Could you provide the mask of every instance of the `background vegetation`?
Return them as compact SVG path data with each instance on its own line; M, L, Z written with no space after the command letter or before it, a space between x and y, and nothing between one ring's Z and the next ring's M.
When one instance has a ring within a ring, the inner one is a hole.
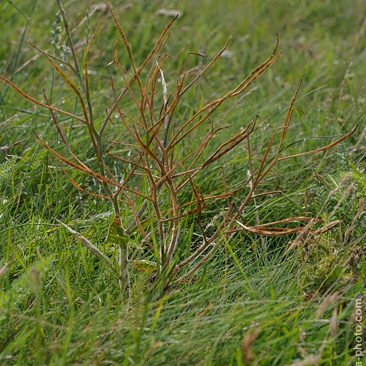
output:
M133 275L132 297L122 302L117 279L57 223L55 217L71 225L103 249L111 214L109 204L82 194L71 185L58 162L34 139L33 130L57 150L59 139L48 113L27 103L3 83L0 90L0 285L0 363L6 365L122 365L292 365L345 365L354 362L354 309L356 296L365 296L365 240L366 228L363 205L366 194L365 157L366 53L365 22L366 6L365 1L217 1L138 1L134 2L110 1L124 28L138 63L145 57L170 19L160 9L177 10L183 15L175 22L166 50L172 56L164 70L166 79L174 83L182 71L187 51L208 54L207 60L192 59L192 67L203 65L219 51L232 33L236 32L227 53L198 85L192 98L200 104L234 86L254 67L271 53L278 33L283 55L253 87L248 95L219 110L212 122L227 127L215 141L218 145L258 114L260 129L251 143L257 151L266 146L273 130L282 124L295 88L304 73L305 78L296 103L305 113L296 112L286 142L286 151L295 154L325 145L345 134L358 124L357 133L330 151L281 163L261 185L261 190L282 190L284 194L257 199L245 213L245 222L264 223L307 213L324 220L323 231L316 241L295 237L269 238L240 234L220 249L192 283L170 289L162 299L153 300L144 273ZM27 0L12 2L3 0L0 4L1 29L0 72L29 94L41 100L44 88L54 104L74 107L75 100L41 55L28 44L30 38L39 47L54 52L54 40L65 36L58 29L56 4ZM100 19L104 21L90 57L93 88L93 102L100 107L95 118L101 120L112 98L107 65L111 60L114 42L119 36L102 4L86 1L65 1L77 50L81 53L89 25L92 32ZM221 163L232 180L238 182L246 178L247 160L244 148L238 147ZM63 125L73 142L73 148L87 159L93 156L77 123L65 121ZM201 189L214 185L222 179L217 164L201 182ZM188 220L184 231L187 243L194 243L199 233ZM74 178L87 186L93 184L89 179L75 173ZM212 215L219 213L221 208L212 206ZM128 57L121 55L121 63L128 62ZM90 21L84 20L88 8Z

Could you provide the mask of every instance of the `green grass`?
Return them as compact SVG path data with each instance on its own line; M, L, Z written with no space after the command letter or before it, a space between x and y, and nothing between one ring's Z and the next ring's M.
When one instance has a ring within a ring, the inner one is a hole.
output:
M295 154L328 144L358 125L358 130L351 138L327 152L282 162L261 184L260 191L283 190L283 195L261 198L245 210L245 222L255 225L258 219L263 223L308 213L329 223L340 220L332 229L322 234L316 242L311 241L287 251L296 237L265 238L244 234L237 235L217 252L190 284L172 287L163 297L157 297L145 274L132 273L132 297L127 301L122 299L117 281L111 272L56 223L56 218L70 224L103 250L112 211L108 203L83 195L71 186L60 166L34 138L33 129L56 149L62 149L48 113L21 99L3 83L0 89L0 269L8 262L8 270L0 279L0 364L6 365L290 365L307 359L309 365L352 365L356 362L353 312L357 295L364 297L366 223L362 205L366 197L365 146L366 43L364 17L366 6L364 1L217 1L140 1L128 3L110 1L125 30L138 62L142 61L169 19L153 14L160 8L177 9L184 14L174 24L167 49L171 57L163 73L172 86L182 70L187 52L201 52L213 57L223 46L231 33L237 32L229 47L233 57L222 58L200 83L180 112L192 114L192 107L224 92L235 85L255 66L272 52L278 33L283 56L256 84L256 88L227 113L234 101L219 109L213 122L227 126L214 143L218 145L259 113L261 130L251 142L255 151L261 152L268 142L272 131L282 124L292 95L302 75L305 79L296 104L307 114L295 113L283 153ZM27 42L30 38L39 47L53 51L51 29L56 17L56 5L48 6L39 1L23 0L18 2L1 1L0 72L28 93L42 100L43 87L54 102L74 109L75 99L47 64ZM106 18L91 55L93 102L96 107L96 121L100 122L112 97L106 65L112 60L113 44L118 35L110 19ZM220 163L224 166L234 185L247 178L248 162L244 148L239 147L210 169L200 183L202 191L220 182ZM86 161L94 156L86 147L87 141L77 123L64 119L62 124L75 149ZM82 20L91 1L64 1L73 28ZM195 244L199 234L193 222L186 220L182 233L187 246ZM85 23L74 34L75 45L85 37ZM74 172L72 177L88 187L94 182ZM213 216L223 208L218 203L207 207ZM91 18L91 30L95 27L101 14L97 11ZM198 66L199 59L192 57L190 67ZM127 55L121 54L121 63L129 61Z

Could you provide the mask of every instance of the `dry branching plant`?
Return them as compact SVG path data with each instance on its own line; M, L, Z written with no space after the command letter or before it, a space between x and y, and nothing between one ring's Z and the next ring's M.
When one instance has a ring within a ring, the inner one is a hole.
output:
M109 65L111 90L114 97L113 105L108 107L103 121L95 121L90 89L88 54L94 39L100 29L100 23L86 46L81 67L75 51L67 18L60 0L58 1L72 61L66 61L37 48L49 61L51 65L77 97L82 111L80 116L51 105L46 95L44 102L32 98L3 76L0 78L28 101L49 110L58 133L70 156L66 157L55 151L35 132L35 136L42 145L63 164L90 177L103 187L105 193L101 195L83 188L64 170L74 187L94 197L110 201L114 211L114 222L110 225L107 241L119 249L118 259L113 260L84 237L65 224L60 223L118 276L121 288L127 292L129 288L129 265L150 273L153 280L165 289L171 282L182 283L188 281L213 255L218 248L236 233L242 231L265 236L283 236L310 229L313 224L320 221L309 217L293 217L278 221L250 227L243 223L244 209L254 198L274 193L270 192L257 193L258 186L276 164L288 159L328 150L350 136L353 131L334 142L319 149L290 156L279 156L290 124L300 84L297 88L291 101L283 125L274 132L266 149L261 157L259 166L255 167L250 139L256 128L257 117L248 122L246 126L214 150L210 144L220 130L213 127L197 144L190 144L204 124L209 125L209 119L222 104L243 94L281 55L277 51L278 41L272 54L233 89L204 105L181 123L178 108L185 93L196 84L217 61L226 49L229 41L212 60L193 77L188 75L188 58L173 95L168 95L168 88L164 78L163 66L169 57L163 51L175 19L166 27L155 45L140 66L136 65L131 47L121 26L108 5L109 12L114 21L129 59L131 73L119 61L116 41L113 53L113 60ZM230 189L223 169L222 192L203 195L199 185L202 174L209 166L225 156L240 144L245 144L249 165L249 179L243 172L244 180L240 188ZM98 164L98 170L81 160L68 142L58 119L61 114L83 123ZM192 246L188 254L178 249L184 244L180 239L181 223L188 217L194 220L202 238L201 243ZM224 200L225 210L213 217L208 225L201 220L208 202ZM129 260L130 244L133 240L143 247L139 258ZM124 110L122 103L126 96L134 103L135 115ZM122 140L110 140L108 130L125 130ZM307 222L306 226L287 228L278 226L294 222ZM240 205L233 203L233 196L240 199ZM66 71L60 67L60 62L67 67ZM116 171L115 166L122 167L121 171ZM118 114L118 123L113 117Z

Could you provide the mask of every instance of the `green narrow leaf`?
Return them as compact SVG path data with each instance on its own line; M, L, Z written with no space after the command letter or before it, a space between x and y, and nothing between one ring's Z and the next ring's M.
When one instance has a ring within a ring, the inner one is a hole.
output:
M107 243L116 244L114 245L124 246L128 243L129 239L129 238L125 233L123 228L119 224L114 221L109 227L108 234L106 239Z

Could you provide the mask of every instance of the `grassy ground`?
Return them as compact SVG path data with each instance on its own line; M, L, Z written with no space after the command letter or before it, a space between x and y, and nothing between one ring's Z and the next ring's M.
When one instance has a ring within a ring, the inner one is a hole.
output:
M108 203L83 195L71 186L60 166L34 138L33 129L57 149L58 137L48 113L27 103L3 83L0 88L0 269L0 364L5 365L339 365L356 364L354 312L356 297L365 297L365 247L366 227L363 206L366 195L365 154L366 58L365 1L328 1L230 1L138 1L130 3L110 1L128 36L137 60L141 62L170 18L154 14L159 9L177 9L183 14L174 25L166 50L172 56L163 72L172 85L181 72L187 52L201 52L213 57L232 33L237 33L229 46L230 57L221 59L197 87L194 98L198 104L233 87L254 67L271 54L278 33L283 55L229 114L230 103L219 110L215 118L227 127L216 140L217 145L257 114L261 117L258 132L252 142L255 151L262 151L274 129L282 125L290 100L303 73L305 77L296 105L307 114L296 113L285 146L287 153L295 154L329 144L358 125L358 130L351 138L327 152L282 162L262 184L260 190L284 190L282 195L258 199L245 213L247 222L268 222L309 213L324 220L323 226L336 221L336 225L313 242L287 250L296 237L264 238L253 235L239 235L222 247L190 285L172 287L162 298L155 300L143 274L134 274L132 297L122 302L117 281L109 271L57 224L55 218L69 223L102 248L111 213ZM30 37L37 46L52 51L51 33L57 10L55 4L44 4L39 1L24 0L17 2L1 1L0 72L29 94L42 100L43 87L55 105L75 106L75 100L44 60L28 43ZM105 20L92 52L93 102L97 107L96 121L102 121L105 106L112 103L107 69L117 32L104 12L96 11L90 20L92 30L101 16ZM233 184L246 179L247 157L244 149L239 147L222 162ZM65 1L72 29L78 25L95 2ZM80 127L64 123L75 150L87 159L92 156ZM215 184L221 179L218 163L201 182L202 189ZM87 26L84 21L74 33L76 48L81 52ZM184 240L194 243L197 234L193 224L188 222ZM221 210L221 206L211 206L213 215ZM75 175L79 182L92 183L81 176ZM199 59L192 59L192 66L197 65ZM127 62L127 56L121 55L122 62Z

